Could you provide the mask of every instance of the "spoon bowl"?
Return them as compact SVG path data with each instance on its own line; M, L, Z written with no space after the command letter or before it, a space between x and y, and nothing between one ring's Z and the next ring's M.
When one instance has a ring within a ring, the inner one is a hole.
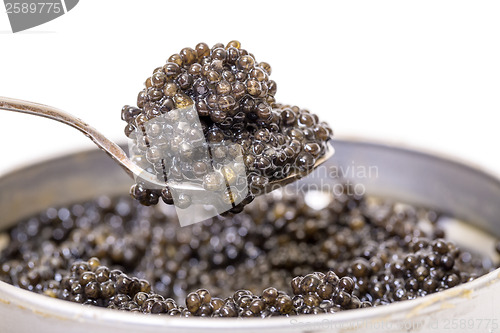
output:
M0 97L0 109L10 111L28 114L42 117L54 120L75 128L84 134L102 150L106 153L132 177L138 177L153 186L165 187L166 183L162 181L133 162L121 147L81 119L59 109L54 107L32 102L16 99L4 97ZM293 172L286 177L269 182L261 192L266 193L295 181L303 177L321 165L333 155L334 150L329 141L324 154L319 158L311 169L305 172ZM204 193L207 190L200 185L182 182L169 184L172 190ZM210 198L206 196L197 196L204 198L203 200L210 201Z

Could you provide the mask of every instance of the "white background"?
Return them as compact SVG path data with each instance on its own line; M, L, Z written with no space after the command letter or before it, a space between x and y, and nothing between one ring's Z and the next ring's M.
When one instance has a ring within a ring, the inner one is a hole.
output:
M123 123L120 119L121 105L134 103L144 81L155 67L163 65L168 56L186 46L194 47L200 40L210 44L237 39L261 61L268 61L273 67L273 78L278 84L277 100L306 107L330 123L338 137L361 137L425 149L469 161L500 175L500 130L497 116L500 109L500 3L496 1L348 1L342 2L296 1L168 1L82 0L75 8L60 18L24 32L12 34L4 8L0 9L0 95L34 101L58 107L80 117L115 140L124 140ZM0 173L26 164L70 151L92 147L92 143L74 129L47 120L0 110Z

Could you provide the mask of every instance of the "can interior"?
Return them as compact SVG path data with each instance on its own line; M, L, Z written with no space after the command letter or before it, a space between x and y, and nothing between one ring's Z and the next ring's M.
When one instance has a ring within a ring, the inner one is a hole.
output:
M359 141L335 140L335 155L322 167L309 176L289 186L294 187L306 186L314 184L322 189L323 185L332 187L337 181L329 175L342 175L344 179L355 184L361 184L368 195L382 197L438 210L453 218L468 223L449 223L454 227L459 226L457 234L466 234L472 245L480 244L475 250L485 250L490 257L494 255L486 247L500 236L500 181L496 178L472 167L433 155L390 146ZM91 199L101 195L121 195L126 194L133 180L103 152L96 149L61 157L18 170L0 178L0 231L8 228L20 220L52 206L58 206ZM384 310L379 308L367 310L374 314ZM365 168L365 174L352 172ZM351 318L354 314L346 314L339 317ZM75 309L76 305L70 304L68 309ZM0 232L0 248L2 240Z

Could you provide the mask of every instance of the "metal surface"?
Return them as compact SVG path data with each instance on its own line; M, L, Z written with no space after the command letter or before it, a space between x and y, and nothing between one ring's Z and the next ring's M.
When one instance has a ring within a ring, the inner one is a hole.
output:
M95 143L98 147L104 151L115 161L131 175L139 175L143 170L139 168L129 160L125 152L118 145L107 138L102 134L82 120L72 115L54 107L32 102L4 97L0 97L0 109L43 117L60 122L76 129L84 134Z
M164 186L165 182L160 182L155 176L147 172L131 161L122 148L91 126L79 118L54 107L32 102L16 99L4 97L0 97L0 109L43 117L60 122L76 129L83 133L96 144L99 148L105 152L131 176L136 176L154 185ZM306 175L303 173L295 172L283 179L276 180L272 182L265 188L264 193L290 183ZM177 183L168 185L180 190L193 191L199 191L205 194L206 190L201 186L195 186L192 184ZM329 143L327 147L325 154L317 160L313 168L314 169L320 166L333 155L333 149ZM207 200L211 197L203 195Z
M124 332L258 332L443 332L466 331L499 332L500 318L500 268L473 281L448 290L413 300L372 308L341 312L336 314L312 315L287 318L250 319L171 318L167 316L150 316L84 306L32 293L0 282L0 332L30 332L35 329L40 332ZM500 181L476 169L445 159L409 150L382 145L350 141L335 141L336 155L312 174L291 186L317 185L326 187L334 183L328 175L334 173L340 173L362 185L368 194L381 195L416 204L431 206L452 214L458 218L470 221L486 232L500 237ZM131 180L101 152L97 150L64 157L23 169L0 178L0 231L20 219L49 206L83 200L103 194L127 193ZM350 172L372 167L373 172L362 175Z

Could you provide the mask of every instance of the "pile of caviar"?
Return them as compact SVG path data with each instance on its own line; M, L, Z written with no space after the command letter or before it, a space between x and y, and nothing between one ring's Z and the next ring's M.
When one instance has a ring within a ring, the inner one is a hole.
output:
M162 181L177 179L198 179L205 189L224 189L224 179L235 170L221 170L223 165L219 160L231 157L227 147L238 146L243 158L235 168L243 168L247 179L248 189L245 200L239 205L233 205L232 212L238 212L257 195L263 192L270 182L285 178L292 174L306 174L312 169L318 159L326 153L327 141L332 137L332 130L313 113L299 107L276 103L275 96L277 87L275 81L270 79L271 67L267 62L258 62L253 54L242 48L238 41L231 41L225 46L219 43L211 47L204 43L197 44L194 49L188 47L169 57L166 64L155 69L138 96L137 107L125 105L122 110L122 119L127 122L125 134L134 140L138 163L146 170L154 174ZM190 107L196 110L196 121L190 116L192 124L198 124L208 145L213 146L210 160L196 157L207 149L193 144L198 136L195 128L192 134L173 136L169 133L156 133L154 129L146 128L153 122L158 129L156 121L172 111ZM174 204L174 194L169 188L155 189L139 179L131 189L131 195L144 205L155 205L161 197L165 203ZM190 205L189 194L175 200L185 209Z
M354 195L346 185L343 193L332 194L331 202L324 208L317 210L310 207L306 196L277 191L257 198L240 213L231 217L217 217L188 227L179 227L173 206L161 205L147 207L128 197L103 197L65 207L53 208L20 222L8 232L8 241L0 254L0 279L15 286L52 297L84 304L143 313L158 313L175 316L238 317L261 317L327 313L380 305L416 298L444 290L472 280L494 269L492 262L482 256L462 249L447 238L439 223L439 215L434 211L379 199Z

